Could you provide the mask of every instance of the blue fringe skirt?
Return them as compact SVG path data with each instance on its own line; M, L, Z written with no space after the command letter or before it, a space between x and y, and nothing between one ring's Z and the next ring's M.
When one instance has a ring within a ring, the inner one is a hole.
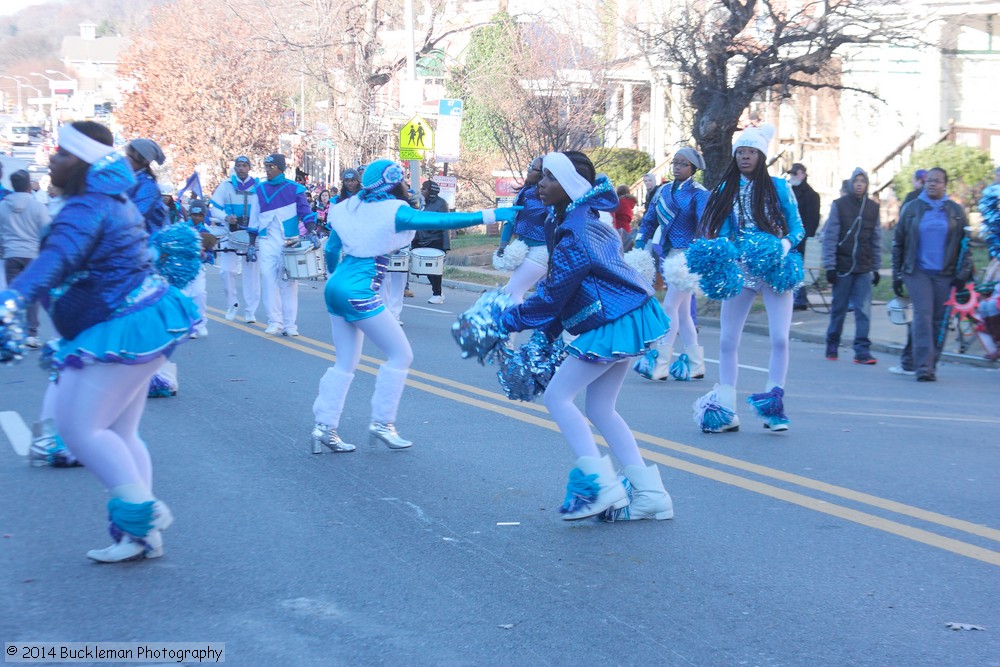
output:
M583 333L567 345L566 349L569 354L584 361L597 362L612 362L631 357L640 356L654 343L664 336L669 329L669 320L655 298L649 298L644 305L607 324Z

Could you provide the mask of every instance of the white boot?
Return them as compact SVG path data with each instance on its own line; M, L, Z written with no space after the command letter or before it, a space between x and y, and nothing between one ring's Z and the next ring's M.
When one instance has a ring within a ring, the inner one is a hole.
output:
M369 427L370 439L370 444L375 445L379 440L391 449L405 449L412 446L412 442L404 439L400 436L394 425L402 392L404 388L408 370L399 370L382 365L377 373L374 392L371 401L372 410L371 415L371 423Z
M139 538L129 535L123 535L119 541L104 549L87 551L87 557L97 562L104 563L117 563L146 558L159 558L164 554L162 534L159 530L152 530L143 538Z
M631 499L628 505L622 509L606 511L602 518L607 522L649 519L664 520L674 518L672 499L664 488L659 470L654 463L647 466L625 466L624 471L626 489L631 491Z
M661 346L655 345L638 360L634 366L634 370L647 379L665 381L670 377L670 370L673 346Z
M690 369L690 378L693 380L705 378L704 348L699 345L691 345L684 348L689 359Z
M625 488L615 474L610 458L606 456L599 458L583 456L577 459L575 468L570 472L566 495L560 511L563 519L569 521L582 519L600 514L608 509L617 510L629 505Z
M312 454L321 454L323 446L329 447L333 452L348 452L354 450L354 446L342 441L336 433L348 392L354 377L354 373L345 373L332 367L327 369L319 384L319 392L313 404L315 424L312 434Z
M716 384L711 391L694 402L694 420L704 433L720 433L739 430L739 419L736 413L736 392L735 387L728 385Z

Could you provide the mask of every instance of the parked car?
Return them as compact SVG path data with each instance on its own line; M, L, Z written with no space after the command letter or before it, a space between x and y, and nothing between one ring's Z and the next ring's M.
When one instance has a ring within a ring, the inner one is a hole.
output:
M31 138L41 138L44 133L44 128L40 126L28 126L28 133Z

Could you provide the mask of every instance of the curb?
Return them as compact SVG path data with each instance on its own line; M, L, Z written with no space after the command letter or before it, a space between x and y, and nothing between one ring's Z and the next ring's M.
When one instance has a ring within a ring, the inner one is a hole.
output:
M997 363L976 356L947 352L943 352L940 359L946 362L963 364L971 366L992 369L999 368ZM790 339L811 343L825 345L825 332L820 333L792 328L790 335ZM484 285L455 280L444 279L442 284L447 287L475 293L482 293L495 288ZM873 351L897 355L902 351L902 346L873 340L870 347ZM766 324L747 322L742 331L764 336L769 335L769 329ZM707 326L717 329L721 328L719 318L707 317L699 317L699 326Z

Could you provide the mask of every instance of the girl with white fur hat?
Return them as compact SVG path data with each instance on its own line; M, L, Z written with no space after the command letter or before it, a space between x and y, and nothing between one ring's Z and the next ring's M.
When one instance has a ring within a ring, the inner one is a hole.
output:
M695 420L705 433L713 433L739 430L739 421L736 411L736 387L738 371L738 350L743 327L757 294L761 294L767 313L771 345L767 384L763 393L751 395L748 400L764 423L764 427L776 432L788 430L789 421L784 412L783 399L789 359L788 344L793 307L794 285L801 282L802 263L798 253L789 253L803 238L804 230L793 193L785 180L770 176L766 169L770 141L774 135L773 126L747 127L733 143L733 157L718 186L713 189L697 232L710 241L696 242L688 252L688 261L694 272L703 264L711 268L702 274L701 284L709 295L721 299L720 378L714 389L695 403ZM725 247L729 262L697 262L694 254L709 246Z

